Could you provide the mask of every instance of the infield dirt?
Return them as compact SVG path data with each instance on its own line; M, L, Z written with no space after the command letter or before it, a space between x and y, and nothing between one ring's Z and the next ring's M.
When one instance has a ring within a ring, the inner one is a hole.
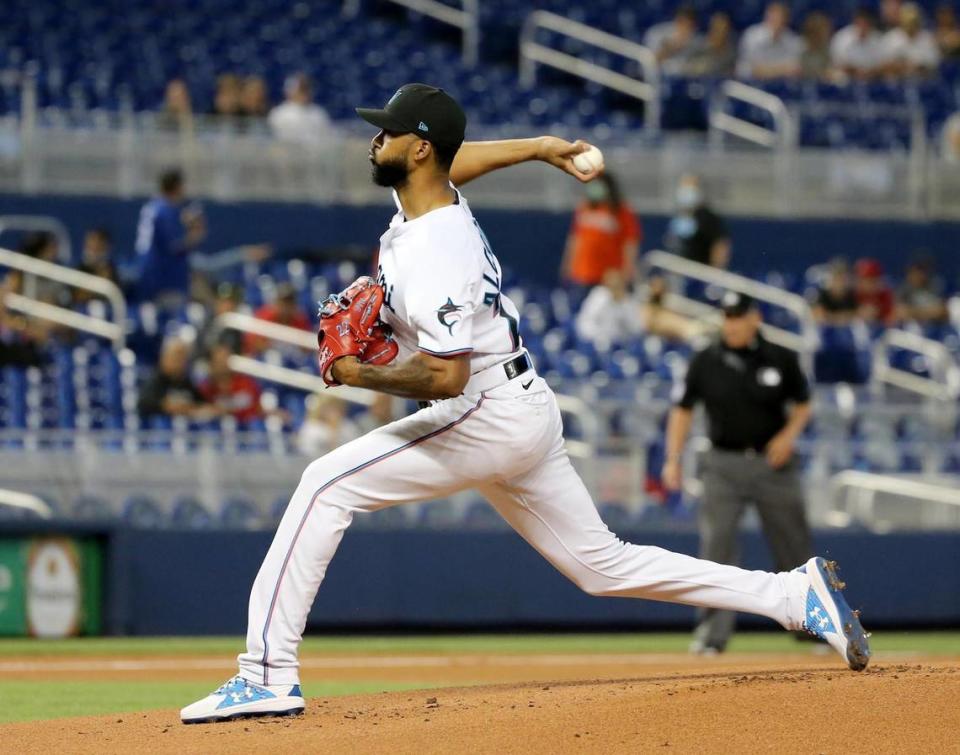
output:
M879 662L860 675L840 668L833 657L725 657L703 660L680 656L593 657L593 661L524 664L519 656L498 664L492 655L483 662L409 665L377 670L378 678L429 679L431 683L508 682L492 685L309 699L305 716L289 719L253 719L223 724L183 726L173 710L0 725L1 750L22 753L76 752L245 753L568 753L722 752L817 753L960 753L960 665L941 660L905 663ZM353 678L356 668L335 668L320 661L304 667L304 686L309 698L310 680ZM103 676L157 675L159 668L138 670L133 658L122 668L101 668ZM69 670L51 659L44 678L62 678ZM181 668L179 676L217 672L197 662L194 669ZM34 679L45 661L32 659L30 677Z

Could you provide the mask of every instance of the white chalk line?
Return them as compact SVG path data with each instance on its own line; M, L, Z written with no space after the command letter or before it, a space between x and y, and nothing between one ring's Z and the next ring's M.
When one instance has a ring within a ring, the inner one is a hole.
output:
M687 667L695 658L684 654L535 654L529 655L334 656L324 657L308 656L301 659L299 667L307 669L361 669L470 668L536 666L550 667L579 666L648 666L674 663ZM95 658L80 660L65 660L53 659L0 661L0 674L7 672L130 672L196 670L228 670L236 668L236 661L230 657L216 658L200 658L185 657L156 659ZM786 654L770 653L737 654L695 660L707 663L723 662L728 663L768 660L775 657L779 660L787 660ZM910 651L876 653L874 659L890 661L931 657L923 653ZM802 661L806 656L790 654L789 661Z

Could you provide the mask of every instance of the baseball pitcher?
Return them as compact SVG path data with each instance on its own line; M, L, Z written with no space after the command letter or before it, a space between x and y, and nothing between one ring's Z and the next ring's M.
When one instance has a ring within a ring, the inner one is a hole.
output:
M865 631L841 594L833 564L816 557L791 572L748 571L620 540L606 527L564 450L561 417L555 398L522 346L518 309L501 291L502 272L495 254L457 186L491 170L538 158L587 181L597 173L578 173L572 162L588 145L551 138L463 144L467 118L456 101L443 91L420 83L401 86L382 109L358 109L358 115L379 129L369 152L374 182L392 189L397 211L380 240L378 280L362 278L322 305L318 362L323 379L421 401L421 410L333 450L307 467L282 519L250 593L246 652L239 655L239 674L205 698L181 710L184 723L223 721L243 716L296 714L304 709L297 654L309 610L342 537L356 513L446 496L468 488L478 489L513 528L570 580L592 595L651 599L765 615L790 630L805 629L829 642L853 670L864 669L870 656Z

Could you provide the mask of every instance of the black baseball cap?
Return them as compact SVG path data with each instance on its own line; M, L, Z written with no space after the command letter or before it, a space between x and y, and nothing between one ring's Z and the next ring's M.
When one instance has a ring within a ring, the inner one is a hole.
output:
M720 301L720 306L725 316L730 317L739 317L746 314L755 307L755 300L746 294L731 290L727 290L722 297Z
M459 148L465 138L466 116L459 104L442 89L419 83L409 83L399 88L382 109L372 108L356 108L357 114L371 124L385 130L400 133L413 133L423 139L439 145Z

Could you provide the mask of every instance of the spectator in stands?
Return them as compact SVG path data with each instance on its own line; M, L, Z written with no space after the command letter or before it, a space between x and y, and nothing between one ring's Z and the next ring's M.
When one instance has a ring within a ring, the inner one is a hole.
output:
M789 28L789 8L784 2L771 2L766 8L763 22L748 28L741 38L737 72L740 77L759 79L794 78L801 74L801 60L804 49L803 40Z
M831 262L824 284L817 290L815 299L813 303L813 314L818 323L828 325L849 325L857 316L859 307L854 289L851 283L849 272L849 265L845 259L839 258Z
M635 264L642 236L641 226L634 212L623 198L618 182L612 172L607 171L585 185L585 199L576 207L561 266L561 278L582 286L594 286L601 283L607 270L614 269L620 271L625 280L631 281L635 274Z
M158 119L158 125L162 128L170 130L189 131L193 129L193 111L190 93L185 81L180 78L174 78L168 82L165 91L163 108Z
M862 7L855 12L851 24L841 29L834 35L830 49L832 65L837 73L848 78L859 80L868 80L878 75L881 71L885 58L883 39L881 34L876 30L874 16L868 8Z
M575 322L576 333L580 339L592 343L602 350L608 350L614 340L625 340L640 332L640 306L629 290L629 282L620 269L610 268L604 272L602 283L594 287L583 301Z
M922 255L911 261L907 267L904 281L897 293L897 319L916 322L922 324L946 322L948 315L944 294L943 282L934 275L934 259L928 255Z
M242 89L241 79L235 74L231 73L225 73L218 76L217 78L212 110L213 115L235 118L244 114L241 103Z
M229 360L234 352L224 343L220 343L211 350L208 363L208 378L200 385L199 392L205 401L218 408L219 414L232 416L241 426L263 416L260 400L260 387L254 379L247 375L235 372L229 367Z
M660 23L650 28L644 37L644 45L653 51L664 73L672 75L684 75L689 73L690 66L700 52L703 41L697 30L697 18L696 9L691 5L684 4L679 7L673 20Z
M296 299L296 291L290 283L284 282L277 285L274 302L263 306L255 312L255 317L274 323L304 330L311 330L311 324L308 315L299 308ZM246 334L244 341L244 351L249 354L258 355L268 346L268 339L250 334Z
M118 276L112 257L112 235L105 227L95 227L86 231L81 254L80 270L89 274L97 276L118 284Z
M725 269L729 264L731 252L730 236L725 223L707 204L699 176L692 174L686 174L680 179L676 193L677 213L669 223L666 240L666 247L672 252L693 261Z
M17 312L9 310L6 305L6 297L8 293L21 293L23 277L19 271L11 270L0 281L0 367L9 366L18 366L22 367L40 365L43 361L42 347L48 336L49 328L45 323L29 319Z
M667 285L664 278L657 276L649 280L646 299L640 307L640 328L645 334L655 335L670 341L681 342L692 342L708 333L712 328L708 323L679 314L666 306Z
M211 353L217 345L226 345L232 353L241 353L243 345L243 335L240 331L232 329L222 330L218 334L214 328L214 321L221 315L238 310L242 297L242 291L238 286L224 281L218 285L215 293L211 317L199 334L196 342L195 357L202 358Z
M885 73L895 77L925 77L935 72L940 62L940 53L935 36L923 28L923 16L920 7L915 3L906 3L901 7L899 28L889 30L883 37L884 49Z
M880 11L880 21L879 23L881 31L886 32L896 28L900 25L901 11L903 4L903 0L881 0L879 5Z
M81 256L80 271L108 280L119 285L119 280L115 265L112 260L112 237L108 230L102 227L95 227L86 231ZM95 294L85 289L76 288L73 292L74 303L82 304L99 297Z
M43 302L60 306L69 306L72 300L72 292L71 288L52 279L26 274L22 280L22 289L20 293ZM54 264L64 264L60 257L60 244L56 235L46 231L39 231L26 234L21 241L18 251L26 255L42 261Z
M737 48L734 29L728 13L721 11L717 11L711 16L707 32L698 52L689 65L688 74L692 76L729 77L734 75L737 58Z
M877 260L869 258L860 258L855 265L855 294L858 306L858 314L866 323L881 326L890 324L895 314L895 302L893 292L885 281L883 267Z
M307 414L297 436L296 445L301 454L315 458L360 436L359 428L347 415L347 406L344 401L330 394L315 394L307 397Z
M146 203L141 209L135 246L139 267L136 290L137 296L144 300L152 300L161 309L169 311L184 306L189 296L191 279L189 258L206 236L206 224L202 213L197 206L186 205L183 174L175 168L162 172L159 181L159 195Z
M812 11L805 17L802 28L804 47L800 63L802 77L808 79L822 79L826 77L830 69L830 46L833 29L831 19L824 13L820 11Z
M957 19L954 7L948 3L943 3L936 8L934 33L942 58L955 58L960 57L960 24Z
M310 78L305 73L297 73L287 79L284 86L286 100L269 112L268 121L272 132L278 141L315 149L329 143L332 136L332 125L326 112L312 101L312 90Z
M245 117L255 119L263 119L267 117L270 109L267 88L264 79L260 76L253 75L245 78L242 84L242 89L240 99L240 109Z
M163 344L158 365L141 389L138 406L139 414L145 418L162 415L171 416L184 416L200 420L209 419L220 413L218 409L206 402L191 379L189 368L190 345L183 339L170 337Z

